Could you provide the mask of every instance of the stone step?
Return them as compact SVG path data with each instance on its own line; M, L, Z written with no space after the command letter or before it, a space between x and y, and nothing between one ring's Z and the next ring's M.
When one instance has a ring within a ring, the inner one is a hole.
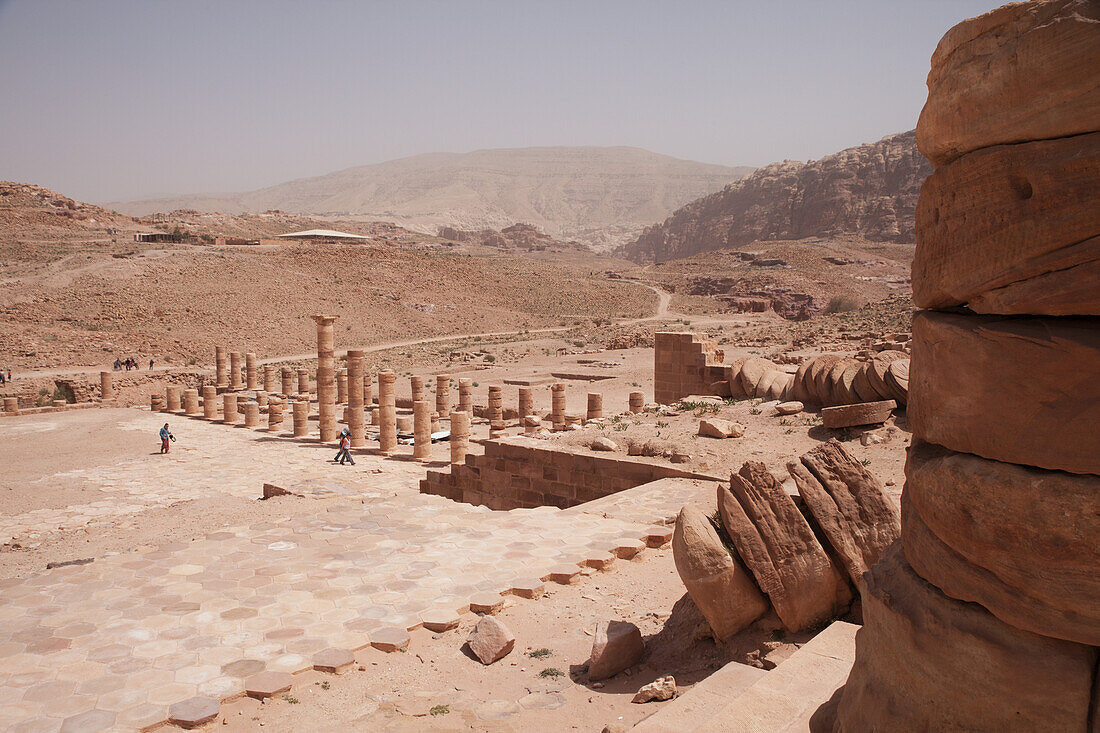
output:
M771 671L767 672L733 662L693 687L685 694L631 729L642 733L767 733L803 733L809 731L810 717L846 680L854 658L856 625L838 621L832 624Z

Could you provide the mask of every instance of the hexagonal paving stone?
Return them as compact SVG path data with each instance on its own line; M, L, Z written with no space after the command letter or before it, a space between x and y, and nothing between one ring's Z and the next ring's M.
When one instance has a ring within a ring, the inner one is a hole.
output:
M355 661L353 653L347 649L328 648L314 655L312 659L314 669L318 671L338 674L342 674L347 671L354 665Z
M116 713L100 710L91 710L65 719L61 727L61 733L96 733L110 729L115 723Z
M599 570L607 570L611 568L617 556L611 552L603 552L591 557L587 558L586 565Z
M458 614L454 611L448 608L431 608L421 613L420 616L424 627L431 631L439 633L454 629L458 627L460 619Z
M407 630L400 627L387 626L376 630L371 633L371 645L378 650L385 652L394 652L405 649L409 646L410 638Z
M637 555L647 547L646 543L639 539L627 538L623 538L615 543L615 547L613 551L619 559L631 559Z
M581 575L581 568L574 564L563 564L552 567L543 579L561 584L568 584Z
M670 542L671 542L674 530L671 526L654 525L649 527L645 530L644 540L649 548L658 548Z
M542 597L545 593L545 587L542 581L536 578L526 578L513 581L509 590L513 594L524 598L535 599Z
M470 598L470 610L475 613L482 614L494 614L503 608L505 600L499 593L493 592L480 592L473 594Z
M175 704L169 708L169 722L185 728L193 728L214 720L220 712L220 702L211 698L196 696Z
M260 673L246 679L244 683L246 694L251 697L259 699L266 698L288 691L293 683L293 677L289 673L268 671Z

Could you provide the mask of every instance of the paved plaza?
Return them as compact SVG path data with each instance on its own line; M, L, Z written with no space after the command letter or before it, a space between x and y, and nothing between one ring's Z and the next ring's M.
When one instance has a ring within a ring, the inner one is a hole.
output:
M326 449L268 436L264 432L178 419L190 450L174 450L170 461L151 456L80 472L79 479L99 487L102 496L87 504L6 517L0 533L24 537L56 528L84 526L161 504L223 493L257 498L265 481L340 498L309 514L213 531L195 539L96 559L91 564L58 568L32 576L0 580L0 728L21 731L141 729L164 721L196 696L217 702L243 694L262 672L295 673L324 665L325 659L372 645L384 650L407 644L407 630L453 617L508 593L536 598L544 581L566 578L580 566L613 568L615 561L667 540L669 531L652 527L671 518L684 502L713 490L704 484L681 481L657 482L564 511L552 508L496 512L418 493L423 464L362 454L352 471L337 472ZM134 411L123 425L144 431L164 421L161 416ZM45 480L74 479L71 471Z

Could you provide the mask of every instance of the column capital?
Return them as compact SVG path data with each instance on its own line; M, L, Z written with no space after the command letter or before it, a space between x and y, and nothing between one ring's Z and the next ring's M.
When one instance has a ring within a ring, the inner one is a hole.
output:
M320 314L318 315L312 315L311 318L319 325L332 325L338 317L336 315Z

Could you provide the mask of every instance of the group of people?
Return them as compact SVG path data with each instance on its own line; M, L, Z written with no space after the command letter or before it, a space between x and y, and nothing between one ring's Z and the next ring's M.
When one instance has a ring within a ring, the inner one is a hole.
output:
M0 369L0 385L2 385L12 381L12 375L10 369L6 370Z
M124 361L117 358L114 362L113 367L114 371L121 371L124 369L127 371L140 368L137 360L131 357L127 357ZM154 367L154 360L150 358L149 364L149 368L151 371Z

